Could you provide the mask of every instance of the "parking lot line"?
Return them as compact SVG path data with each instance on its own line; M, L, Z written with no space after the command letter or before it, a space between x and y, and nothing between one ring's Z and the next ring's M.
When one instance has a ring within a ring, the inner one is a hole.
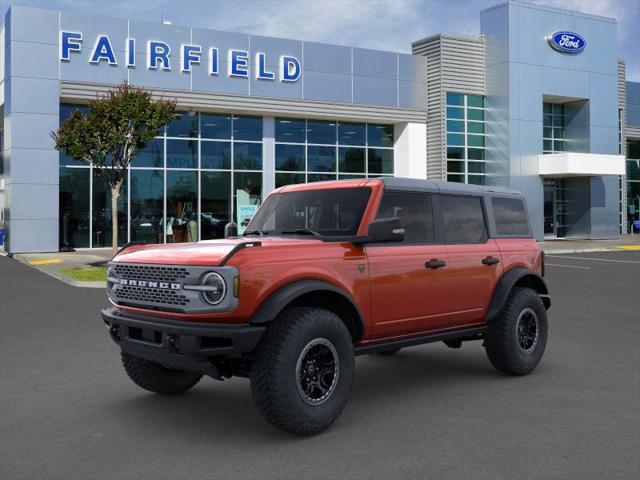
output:
M41 260L37 260L29 261L30 266L31 265L41 265L54 264L60 263L64 262L60 259L43 259Z
M614 248L623 250L632 251L640 250L640 245L622 245L620 246L615 246Z
M621 263L640 264L640 261L622 260L611 259L607 259L588 257L578 257L559 255L545 255L545 258L554 258L573 259L580 260L599 261L610 262Z
M572 265L567 265L557 264L545 263L545 266L564 267L578 269L591 269L591 267L578 266Z

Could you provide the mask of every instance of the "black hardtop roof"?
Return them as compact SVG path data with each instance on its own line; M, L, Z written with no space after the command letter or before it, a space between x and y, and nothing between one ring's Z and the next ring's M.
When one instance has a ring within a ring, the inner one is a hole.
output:
M385 188L391 189L446 193L455 194L474 195L497 194L503 195L522 196L520 192L515 190L491 186L483 186L449 182L427 180L399 177L385 177L379 179L383 181Z

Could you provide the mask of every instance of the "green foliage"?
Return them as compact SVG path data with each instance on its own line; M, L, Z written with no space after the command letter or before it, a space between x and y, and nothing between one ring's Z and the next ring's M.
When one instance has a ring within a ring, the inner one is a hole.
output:
M159 130L172 120L176 106L175 100L154 100L150 92L144 89L133 87L125 83L97 99L89 102L89 112L86 116L77 110L59 127L58 131L51 133L56 149L64 152L75 159L85 161L93 165L111 187L118 190L124 180L127 168L131 163L138 151L157 135Z

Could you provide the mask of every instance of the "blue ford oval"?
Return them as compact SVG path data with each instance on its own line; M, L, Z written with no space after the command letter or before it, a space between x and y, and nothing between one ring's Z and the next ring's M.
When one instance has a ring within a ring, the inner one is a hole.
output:
M565 31L558 31L548 36L547 40L551 47L560 52L571 54L578 54L582 52L586 46L586 42L582 36L573 32Z

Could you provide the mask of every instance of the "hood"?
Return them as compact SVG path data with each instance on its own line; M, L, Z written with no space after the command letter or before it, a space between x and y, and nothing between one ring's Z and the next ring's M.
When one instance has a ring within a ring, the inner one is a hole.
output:
M156 244L131 246L115 256L113 260L125 263L141 263L148 264L218 266L228 254L239 244L250 242L260 242L265 246L285 246L298 245L304 242L307 246L311 243L320 243L321 241L310 238L284 237L263 238L251 237L242 237L202 241L195 243Z

